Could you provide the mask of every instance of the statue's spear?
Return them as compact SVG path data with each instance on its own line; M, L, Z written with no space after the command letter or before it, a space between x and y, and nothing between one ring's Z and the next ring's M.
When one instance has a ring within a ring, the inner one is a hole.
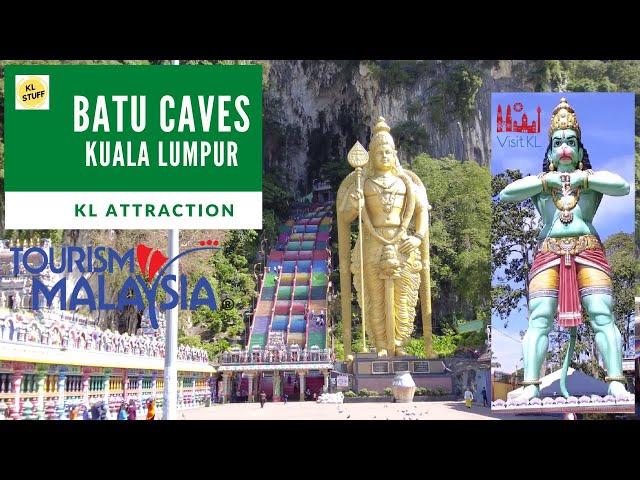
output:
M360 273L361 295L361 311L363 352L367 352L366 343L365 316L365 289L363 267L364 256L362 230L362 210L360 202L358 204L358 232L360 255ZM356 186L358 193L361 189L362 168L368 163L369 158L368 153L364 147L357 141L348 154L348 161L351 167L355 168L356 176Z

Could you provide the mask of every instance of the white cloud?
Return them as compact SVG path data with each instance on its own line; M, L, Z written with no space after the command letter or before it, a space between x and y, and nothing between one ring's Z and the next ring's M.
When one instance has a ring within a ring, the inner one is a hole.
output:
M601 141L605 144L609 143L616 144L628 142L630 138L633 138L633 130L625 129L613 129L604 127L598 128L592 128L587 131L586 129L582 139L587 148L592 142Z
M596 171L605 171L614 172L622 176L630 184L630 193L625 196L617 197L605 195L594 218L594 226L604 241L611 234L622 231L630 233L634 233L635 207L635 180L634 182L635 168L634 159L633 155L625 155L616 157L608 158L600 165L596 165Z
M500 152L500 154L494 154L491 161L491 170L493 174L501 173L508 169L518 169L525 175L529 174L534 175L541 171L543 154L538 158L532 155L514 156L509 152Z
M634 233L634 196L630 195L623 197L618 197L604 196L597 213L594 218L594 226L601 237L603 241L612 234L622 231L629 233Z
M621 176L632 185L634 184L635 166L635 159L633 154L623 155L604 159L601 163L594 164L594 171L607 171L614 172Z

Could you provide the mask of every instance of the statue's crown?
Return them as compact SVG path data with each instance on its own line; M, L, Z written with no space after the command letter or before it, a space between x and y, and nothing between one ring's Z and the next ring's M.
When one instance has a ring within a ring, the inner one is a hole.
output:
M379 116L375 126L374 125L373 133L374 135L383 132L390 132L390 128L383 117Z
M375 149L380 143L385 142L390 142L394 145L394 141L391 135L390 131L391 129L388 125L383 117L379 116L373 130L371 137L369 146L369 150Z
M563 97L553 111L549 131L549 137L551 137L554 131L559 130L571 129L575 131L580 139L581 133L580 126L574 109L568 104L567 99Z

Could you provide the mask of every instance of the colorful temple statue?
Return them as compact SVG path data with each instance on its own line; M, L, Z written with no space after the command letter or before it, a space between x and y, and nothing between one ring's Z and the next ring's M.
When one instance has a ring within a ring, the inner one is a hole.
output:
M366 336L375 347L379 356L406 356L404 348L410 339L414 326L417 302L420 294L424 337L427 356L431 358L431 312L428 233L429 229L428 213L429 207L425 186L416 174L400 166L390 129L381 116L374 128L368 152L357 142L347 158L356 170L344 179L338 190L337 201L342 312L345 355L351 354L351 273L354 281ZM351 252L351 224L358 220L359 235ZM363 351L365 337L363 331Z
M626 181L614 173L592 170L587 151L581 141L581 129L574 110L563 97L552 114L548 145L541 175L518 179L500 192L500 201L519 202L531 198L543 221L533 264L529 273L528 305L529 311L529 325L523 340L524 376L522 399L528 399L539 396L541 367L547 353L549 341L548 335L556 318L559 326L571 329L571 337L561 376L561 392L567 398L566 376L576 339L576 329L583 321L583 313L587 314L595 335L596 344L604 362L610 394L616 396L627 396L623 374L621 335L614 321L612 305L612 273L599 237L592 223L595 214L604 195L621 196L629 194L630 188Z

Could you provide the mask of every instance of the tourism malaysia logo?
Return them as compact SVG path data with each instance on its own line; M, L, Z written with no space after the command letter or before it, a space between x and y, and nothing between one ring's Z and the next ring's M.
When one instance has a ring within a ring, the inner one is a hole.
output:
M518 101L511 103L505 103L501 102L497 104L496 114L496 136L498 144L497 146L501 148L542 148L544 143L540 137L542 112L540 105L538 105L527 113L525 106L522 102Z
M199 241L200 246L188 249L170 259L160 251L141 243L121 254L110 247L101 246L87 247L62 246L59 253L52 247L46 250L40 247L10 247L13 254L13 276L26 272L33 274L31 309L51 308L59 294L60 309L74 311L81 306L86 306L90 311L101 310L112 310L123 311L126 306L132 305L140 312L145 311L145 302L148 306L149 320L154 329L158 329L156 299L159 290L166 292L165 300L158 306L164 311L180 305L181 310L194 310L201 306L206 306L213 310L218 309L213 288L204 276L198 278L189 297L187 290L188 280L186 275L165 275L167 268L179 258L197 251L220 249L218 240ZM105 273L113 274L116 269L130 273L118 291L117 300L114 304L107 301ZM39 276L47 268L56 274L81 272L69 297L67 293L67 277L63 275L53 285L47 284ZM84 273L90 273L98 279L92 286ZM222 307L227 310L231 307L224 301ZM178 281L179 289L171 285ZM136 264L140 273L136 274Z

